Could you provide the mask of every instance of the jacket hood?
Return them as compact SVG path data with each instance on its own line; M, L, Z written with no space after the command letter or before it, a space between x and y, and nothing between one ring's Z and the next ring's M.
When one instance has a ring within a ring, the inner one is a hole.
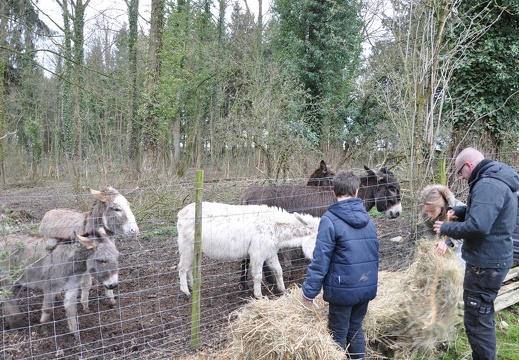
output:
M437 190L440 193L447 203L449 207L457 205L456 204L456 200L450 189L445 186L436 184L434 185L430 185L425 187L422 191L420 197L420 204L424 204L426 200L429 195L433 190Z
M338 202L330 206L328 210L343 221L349 225L354 228L362 228L366 226L369 222L370 218L368 213L365 209L363 201L359 198L350 198L350 199L338 201Z
M519 190L519 175L514 169L507 165L500 162L486 159L479 164L475 168L472 175L469 180L469 185L470 187L481 178L485 178L485 177L498 179L508 185L512 192L515 192Z

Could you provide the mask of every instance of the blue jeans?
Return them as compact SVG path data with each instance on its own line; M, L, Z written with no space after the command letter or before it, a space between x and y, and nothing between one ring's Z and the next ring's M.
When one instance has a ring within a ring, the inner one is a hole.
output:
M364 335L362 326L362 322L366 314L368 307L368 302L364 302L356 305L341 305L329 304L329 325L334 341L338 343L343 349L347 348L349 355L351 359L364 359L365 353L365 346Z
M495 329L494 314L494 301L505 277L509 269L478 268L467 263L465 268L464 289L463 299L464 301L464 324L467 337L472 349L472 354L473 360L496 360L497 344Z

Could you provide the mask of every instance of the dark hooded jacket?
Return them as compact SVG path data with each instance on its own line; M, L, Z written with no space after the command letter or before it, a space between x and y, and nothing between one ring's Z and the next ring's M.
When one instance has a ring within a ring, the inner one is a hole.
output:
M366 211L362 200L358 198L350 198L331 205L320 221L312 262L309 266L306 280L302 287L304 297L309 300L313 300L320 292L322 287L324 300L330 303L340 305L352 305L371 300L375 298L377 290L379 255L378 251L379 245L375 226Z
M441 233L457 239L463 238L462 257L468 264L483 268L508 268L512 265L513 253L513 245L511 236L516 226L518 199L515 193L519 188L519 176L516 171L507 165L493 160L485 159L475 167L469 180L469 193L466 206L453 208L460 222L442 223Z

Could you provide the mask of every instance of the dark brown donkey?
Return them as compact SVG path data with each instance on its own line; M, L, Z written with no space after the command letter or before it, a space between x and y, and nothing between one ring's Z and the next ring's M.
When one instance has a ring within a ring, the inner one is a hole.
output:
M322 216L329 206L336 202L331 186L262 186L248 189L241 198L241 204L265 204L271 206L276 206L291 212L306 213L315 216ZM363 199L367 212L375 206L378 212L383 212L389 220L396 218L402 213L400 184L392 172L385 167L374 170L364 165L367 175L360 177L360 185L358 197ZM248 258L242 262L242 273L241 284L244 289L248 289L247 280ZM284 260L289 263L288 259Z

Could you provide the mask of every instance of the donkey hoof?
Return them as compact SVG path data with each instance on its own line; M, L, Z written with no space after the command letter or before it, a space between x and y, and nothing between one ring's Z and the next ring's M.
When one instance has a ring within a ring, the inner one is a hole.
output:
M21 316L18 316L10 318L8 322L10 330L11 329L18 329L24 327L25 327L25 323L22 317Z

